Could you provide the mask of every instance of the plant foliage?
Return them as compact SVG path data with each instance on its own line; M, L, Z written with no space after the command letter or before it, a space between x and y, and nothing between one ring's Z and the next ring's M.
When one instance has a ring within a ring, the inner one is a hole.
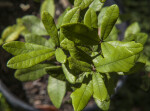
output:
M71 97L73 106L75 111L80 111L84 109L91 97L93 97L98 106L103 110L108 110L110 103L110 96L113 94L118 74L126 75L130 73L131 69L137 65L137 61L141 63L141 56L144 44L146 40L146 35L142 33L139 34L139 29L135 30L133 34L130 27L126 32L126 38L122 41L118 41L118 34L117 30L115 26L117 20L119 16L119 9L117 5L113 5L108 7L103 11L99 13L103 5L104 0L75 0L74 5L75 7L71 9L67 9L60 18L58 25L55 24L52 13L51 14L43 9L42 16L42 22L46 30L50 37L49 39L42 38L38 33L30 33L26 34L25 39L25 43L15 41L4 44L3 47L5 50L14 55L15 56L8 61L7 66L14 69L17 69L15 74L16 78L22 81L27 81L34 80L39 78L47 73L49 74L48 86L47 89L52 102L58 108L61 106L62 100L65 94L69 87L72 91ZM94 8L97 2L99 4L99 8Z

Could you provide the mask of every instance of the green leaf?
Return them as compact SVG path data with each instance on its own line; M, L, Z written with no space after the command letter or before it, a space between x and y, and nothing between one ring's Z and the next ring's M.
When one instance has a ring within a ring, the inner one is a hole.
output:
M40 11L40 13L42 17L42 13L45 11L49 12L52 16L53 18L55 14L55 7L54 0L46 0L42 3Z
M86 84L82 84L82 86L74 91L71 95L72 101L73 106L75 111L81 111L87 104L91 97L93 93L93 89L92 91L93 87L92 82L91 80L86 86Z
M46 74L46 70L45 72L44 68L49 66L49 64L38 64L30 68L16 70L15 74L15 78L16 78L21 81L32 81L38 79Z
M3 41L8 42L13 41L18 39L21 33L25 28L24 26L20 25L15 25L8 27L3 31L2 36Z
M106 42L108 43L116 48L119 47L123 47L132 52L135 54L137 54L141 51L143 50L143 45L139 43L135 43L134 41L130 42L126 42L116 41L108 41L110 42Z
M67 57L61 48L57 48L55 52L56 60L61 63L65 63L67 58Z
M45 46L51 48L51 49L55 49L55 45L51 40L51 38L48 40L45 38L41 36L34 34L26 34L25 37L25 42L32 43Z
M102 8L102 9L99 14L98 17L98 27L102 27L101 26L103 19L104 16L108 8L109 7L106 7ZM100 0L98 0L98 1L99 1Z
M88 76L92 73L90 72L84 72L80 74L76 80L76 83L83 83L84 79L90 77Z
M50 67L46 67L45 70L49 75L59 80L65 80L65 79L62 68L61 66L48 66Z
M27 34L25 37L25 42L30 43L32 43L45 46L47 41L46 38L43 37L35 34Z
M13 42L5 43L3 46L3 48L8 52L14 55L24 54L29 52L36 51L44 49L47 49L52 50L47 47L40 45L38 45L30 43L26 43L18 41L11 41Z
M119 16L119 9L117 5L113 5L109 7L108 8L104 16L103 17L101 25L101 38L104 40L107 38L115 24Z
M115 45L117 46L115 47L106 42L104 42L101 44L102 52L104 57L100 56L102 55L96 57L93 61L94 65L96 66L96 70L99 72L103 73L110 72L127 72L134 66L136 58L136 55L143 50L143 46L139 43L134 46L133 47L131 43L129 43L129 47L123 46L123 45L127 45L128 46L128 44L126 43L122 43L122 45ZM132 46L131 48L130 45ZM117 43L119 43L118 41Z
M95 10L96 11L100 11L102 8L104 4L105 3L102 3L98 0L94 0L89 7Z
M69 69L69 67L68 67L64 64L62 64L62 68L66 78L71 84L75 84L76 78L71 72Z
M133 34L125 38L124 41L134 41L138 43L140 43L144 45L146 43L148 36L146 33L135 33L137 34Z
M96 13L92 8L89 8L86 13L84 17L84 24L88 26L93 28L97 28L98 26L98 21Z
M105 111L109 110L110 102L110 100L101 101L97 99L95 99L95 101L98 107L103 110Z
M65 10L59 17L57 21L57 28L59 29L62 24L64 17L66 14L70 9L70 7L69 7L66 9Z
M78 44L89 45L97 45L99 42L100 41L98 35L97 31L94 31L96 30L90 28L83 24L79 23L74 23L70 24L64 25L61 27L62 32L66 38L67 38L72 41L73 41Z
M41 49L43 50L34 51L27 53L19 55L14 57L8 61L7 66L13 69L21 69L30 67L35 65L50 58L51 57L56 53L50 49Z
M57 108L59 108L60 107L64 96L66 92L66 83L64 81L58 80L52 77L49 77L47 91L48 89L48 94L52 102L55 106Z
M94 0L75 0L74 3L74 7L80 7L81 9L82 10L88 7Z
M68 58L69 64L70 69L72 69L76 71L83 72L90 72L92 70L92 66L89 64L85 62L81 61L78 60L72 57L70 57Z
M118 40L118 35L119 37L118 32L119 32L115 26L114 26L111 32L108 37L108 38L105 39L105 41L113 41Z
M139 24L136 22L133 23L126 29L125 34L125 38L133 34L135 34L139 32L140 32L141 29L140 28Z
M102 3L106 2L106 0L100 0L101 4Z
M102 78L102 77L103 76L98 73L93 73L92 77L93 85L93 94L94 92L93 97L95 98L101 101L107 100L106 99L108 94L106 87Z
M67 12L63 19L62 25L69 23L74 23L78 22L80 14L80 8L78 7L76 7L72 9Z
M67 12L63 19L62 24L63 25L69 23L77 23L79 19L80 13L80 8L76 7L72 9ZM60 31L60 41L61 41L65 38L64 33L63 35L61 28Z
M53 17L47 12L43 12L42 17L42 21L45 27L45 28L52 39L52 41L57 45L55 46L59 46L59 40L58 35L57 28L54 21Z
M31 33L38 35L48 35L40 19L35 16L31 15L30 16L28 15L29 16L24 16L22 19L23 24L26 28L26 30L27 30Z
M82 51L80 46L79 48L75 46L73 42L67 39L65 39L61 42L61 46L62 46L67 50L68 50L71 56L72 57L76 58L76 59L90 63L92 62L92 58L85 52L83 50ZM84 49L85 51L85 48Z

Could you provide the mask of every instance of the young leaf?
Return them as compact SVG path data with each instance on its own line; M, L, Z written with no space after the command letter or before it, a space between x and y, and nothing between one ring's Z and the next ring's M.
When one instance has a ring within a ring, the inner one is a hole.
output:
M76 7L67 12L63 19L62 24L63 25L69 23L77 23L79 19L80 13L80 8ZM65 36L63 34L61 28L60 30L60 41L64 40Z
M56 44L54 45L59 46L59 40L58 35L57 28L54 21L53 17L47 12L43 12L42 17L42 21L45 27L45 28L52 39L52 41Z
M5 43L3 46L4 49L8 52L14 55L17 55L26 53L34 51L36 51L44 49L48 49L50 48L40 45L38 45L30 43L26 43L18 41L12 41L14 42Z
M41 50L33 51L28 53L22 54L14 57L8 61L7 66L14 69L21 69L30 67L35 65L50 58L51 57L56 53L50 49L43 49Z
M101 46L104 58L101 55L96 57L93 61L94 65L96 66L96 70L99 72L105 73L108 72L127 72L134 66L136 58L136 54L142 51L143 49L142 45L140 44L136 44L138 45L134 47L134 46L130 49L127 48L123 46L121 48L120 46L116 47L113 46L106 42L105 42L101 44Z
M94 0L75 0L74 3L75 8L76 7L80 7L81 9L82 10L88 7Z
M133 23L126 29L125 34L125 38L133 34L135 34L139 32L141 31L139 30L141 30L139 25L136 21L135 23Z
M69 68L64 64L62 64L62 68L66 78L71 84L75 84L76 78L69 70Z
M92 70L92 66L89 64L85 62L74 59L76 58L70 57L68 58L69 64L70 69L71 69L81 72L79 71L84 72L90 72Z
M90 28L83 24L79 23L74 23L70 24L64 25L61 27L62 32L66 38L67 38L72 41L73 41L78 44L89 45L97 45L99 42L100 41L98 35L97 31L94 31L96 30Z
M67 58L67 57L61 48L57 48L55 52L56 60L61 63L65 63Z
M98 26L98 21L96 13L92 8L89 8L85 15L84 20L84 24L88 26L93 28L97 28Z
M42 17L42 13L45 11L49 12L52 16L53 18L55 14L55 7L54 0L46 0L42 3L40 11L40 13Z
M30 68L16 70L15 74L15 78L16 78L21 81L32 81L38 79L46 74L46 70L45 72L44 68L49 66L49 64L38 64Z
M115 24L119 16L119 9L117 5L113 5L109 7L108 8L104 16L103 17L101 27L101 39L105 40L107 38Z
M91 81L86 85L87 84L82 84L82 86L74 91L71 95L72 101L73 106L75 111L81 111L87 104L91 97L93 93L93 88L92 81Z
M52 77L49 77L47 91L48 89L48 94L52 102L55 106L57 108L59 108L60 107L64 96L66 92L66 83L63 81L56 79Z
M89 7L95 10L96 11L100 11L102 8L104 4L105 3L101 3L100 0L94 0Z
M98 73L93 73L92 77L93 85L93 94L94 92L93 97L95 98L101 101L102 101L106 100L107 96L108 95L107 90L101 75Z

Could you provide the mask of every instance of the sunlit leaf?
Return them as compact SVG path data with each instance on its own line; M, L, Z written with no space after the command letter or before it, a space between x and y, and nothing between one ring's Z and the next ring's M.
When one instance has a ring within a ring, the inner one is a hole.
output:
M115 24L119 16L119 9L117 5L113 5L109 7L108 7L105 14L104 14L101 25L101 39L105 40L107 38Z
M71 95L72 101L73 106L75 111L81 111L87 104L91 97L93 93L93 89L92 91L93 87L92 82L91 80L88 84L82 84L82 86L74 91Z
M19 79L17 80L26 81L32 81L38 79L46 74L47 74L45 70L44 69L44 68L49 66L49 64L38 64L30 68L16 70L15 74L15 78Z
M41 49L43 50L33 51L28 53L22 54L19 55L12 58L8 61L7 66L14 69L21 69L30 67L39 63L48 59L54 55L56 53L50 49Z
M47 91L48 89L48 94L52 102L55 106L57 108L59 108L60 107L64 96L66 92L66 83L63 81L56 79L52 77L49 77Z

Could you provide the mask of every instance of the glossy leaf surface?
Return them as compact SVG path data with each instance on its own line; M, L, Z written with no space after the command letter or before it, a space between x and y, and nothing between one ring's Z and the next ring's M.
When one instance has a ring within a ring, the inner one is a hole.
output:
M18 41L12 41L14 42L5 43L3 46L4 49L8 52L14 55L17 55L26 53L34 51L36 51L44 49L48 49L50 48L40 45L38 45L30 43L26 43Z
M109 7L108 7L104 16L103 17L101 27L101 38L104 40L107 38L111 31L117 20L119 16L119 9L117 5L113 5Z
M27 53L16 56L12 58L8 61L7 66L14 69L21 69L30 67L39 63L48 59L54 55L54 51L53 51L50 49L41 49L43 50L34 51Z
M93 73L92 77L93 85L93 94L94 92L93 97L101 101L107 100L106 99L108 94L107 91L106 87L101 75L98 73Z
M44 68L49 66L49 64L40 64L36 65L30 68L16 70L15 74L15 78L19 79L17 80L26 81L32 81L38 79L46 74L47 74L45 70L44 69Z
M45 27L45 28L50 36L52 40L55 44L57 46L59 46L59 41L57 29L56 25L52 16L47 12L43 12L42 17L42 21Z
M82 84L82 86L74 91L71 95L72 101L73 106L75 111L80 111L86 106L92 95L93 93L93 89L92 91L93 87L92 89L93 86L91 81L90 83L86 85L87 84Z
M95 66L96 66L96 70L99 72L105 73L108 72L127 72L134 66L136 58L136 54L142 51L143 49L142 45L140 44L136 44L135 48L134 45L130 50L130 46L129 48L124 47L126 46L120 46L122 45L115 47L106 42L105 42L101 44L101 46L103 54L104 57L100 56L96 57L93 61Z
M56 60L61 63L65 63L67 58L67 57L61 48L57 48L55 52Z
M99 42L100 41L97 34L97 31L94 30L90 28L83 24L79 23L75 23L71 24L63 25L61 28L62 32L65 36L67 38L70 40L71 40L78 44L89 45L95 45L96 43L96 46Z
M84 24L88 26L93 28L97 28L98 26L98 21L96 13L92 8L89 8L86 13L84 17Z
M82 10L88 7L94 0L75 0L74 3L75 8L76 7L80 7L81 9Z
M64 96L66 92L66 83L63 81L56 79L52 77L49 77L47 91L48 89L48 94L52 102L55 106L57 108L59 108L60 107Z

